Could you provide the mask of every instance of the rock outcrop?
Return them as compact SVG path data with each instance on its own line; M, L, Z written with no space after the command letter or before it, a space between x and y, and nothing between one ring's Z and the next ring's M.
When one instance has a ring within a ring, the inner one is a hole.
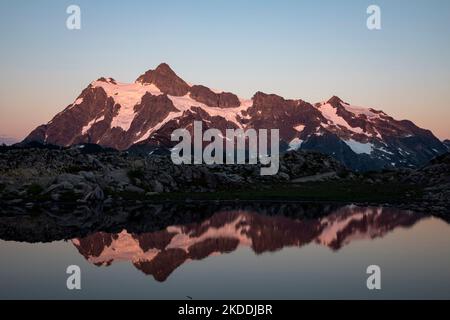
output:
M260 165L174 165L169 155L154 155L150 157L131 156L127 153L108 150L99 150L89 145L81 145L67 149L19 149L13 148L0 153L0 197L6 200L25 203L33 200L50 198L54 201L77 201L81 202L102 201L112 198L144 198L155 193L172 192L206 192L232 188L264 188L276 183L287 182L303 177L325 174L322 179L337 179L348 171L335 160L319 153L295 151L284 154L281 158L279 172L273 176L260 176Z

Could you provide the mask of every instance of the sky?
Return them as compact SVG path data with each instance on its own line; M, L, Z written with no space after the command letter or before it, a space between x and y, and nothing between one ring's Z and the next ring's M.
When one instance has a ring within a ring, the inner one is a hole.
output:
M335 94L351 104L380 109L398 119L410 119L419 126L431 130L441 139L450 138L450 1L446 0L275 0L194 0L166 1L62 0L0 0L0 136L20 140L38 125L45 123L71 103L88 84L101 76L112 77L121 82L133 82L139 75L163 62L168 63L185 81L235 93L244 98L251 98L256 91L279 94L286 98L299 98L313 103L326 100ZM66 29L66 8L73 3L81 8L81 30ZM366 25L367 7L373 3L381 8L381 30L369 30Z

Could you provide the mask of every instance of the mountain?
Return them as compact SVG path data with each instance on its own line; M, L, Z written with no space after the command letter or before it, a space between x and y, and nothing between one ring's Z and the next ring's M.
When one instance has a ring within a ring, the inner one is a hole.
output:
M325 246L334 251L338 250L354 241L379 238L397 228L409 228L426 217L419 214L388 208L346 206L336 210L326 217L311 219L293 219L283 216L267 216L244 210L218 212L202 222L176 226L170 226L160 231L136 234L124 230L118 233L97 232L86 237L73 239L72 243L87 260L96 266L108 266L115 262L129 261L138 269L147 275L151 275L158 281L165 281L173 271L183 264L193 260L201 260L210 256L233 252L240 247L249 247L257 254L277 251L287 247L300 247L315 243Z
M258 92L250 99L242 99L232 93L214 90L202 85L190 85L178 76L167 64L163 63L154 70L147 71L130 84L117 82L112 78L101 78L89 84L73 102L46 124L39 126L28 135L24 142L34 141L65 146L83 143L93 143L121 150L150 150L155 147L169 148L175 144L169 140L171 133L178 128L187 128L192 134L193 120L203 121L203 129L216 128L224 132L228 128L280 129L282 151L294 149L316 150L330 155L354 170L370 170L387 168L420 166L437 156L447 151L447 147L433 135L431 131L419 128L413 122L406 120L396 120L382 111L354 106L335 96L326 101L312 104L302 100L286 99L278 95Z
M7 145L11 145L17 142L17 139L14 138L6 135L0 134L0 145L4 145L3 144Z
M450 140L447 139L443 141L443 143L447 148L450 152Z

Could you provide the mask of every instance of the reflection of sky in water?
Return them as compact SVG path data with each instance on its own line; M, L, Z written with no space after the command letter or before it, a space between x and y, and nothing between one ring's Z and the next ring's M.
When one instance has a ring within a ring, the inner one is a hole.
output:
M31 244L0 241L2 259L0 265L0 298L172 298L184 299L188 295L195 299L208 298L397 298L450 298L450 225L436 217L419 219L411 228L395 227L375 239L356 237L338 250L332 250L325 245L310 240L299 248L295 246L286 246L279 251L255 254L250 245L242 245L232 252L212 255L200 260L188 260L179 266L162 282L155 281L151 275L146 275L135 267L130 261L116 261L109 266L96 267L80 254L72 242L59 241L49 244ZM82 268L82 291L67 291L65 285L66 277L65 268L72 263ZM379 264L382 270L382 290L377 292L367 290L365 285L367 276L364 269L371 264Z

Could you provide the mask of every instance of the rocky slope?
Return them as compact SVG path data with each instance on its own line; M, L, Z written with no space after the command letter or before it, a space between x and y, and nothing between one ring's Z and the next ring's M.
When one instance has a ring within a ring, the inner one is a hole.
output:
M448 140L444 140L443 143L447 148L450 152L450 140L446 139Z
M450 153L447 153L434 159L427 165L419 169L414 171L403 180L407 183L412 183L424 186L423 204L431 210L442 210L450 214Z
M258 92L250 99L242 99L231 93L212 90L202 85L190 85L183 80L166 64L161 64L154 70L147 71L132 84L120 83L111 78L101 78L89 84L73 102L46 124L40 126L31 132L24 142L35 141L63 146L68 146L81 143L93 143L122 150L128 149L149 151L154 146L171 147L170 135L176 128L185 128L192 131L193 120L202 121L204 129L217 128L225 135L225 129L279 129L282 151L293 149L315 150L330 155L350 168L357 170L369 170L385 168L420 166L448 149L429 131L418 127L410 121L394 119L381 111L353 106L336 97L320 103L312 104L302 100L286 99L277 95Z
M109 205L122 201L154 200L158 194L177 195L182 200L204 193L214 193L220 200L220 194L230 194L231 190L249 194L254 191L258 191L255 197L272 197L293 200L310 200L358 202L358 193L363 194L362 202L381 203L390 203L418 211L428 211L435 213L450 214L450 166L448 153L434 159L427 165L419 169L407 169L368 173L358 173L349 171L333 158L317 152L305 151L291 151L281 155L279 173L273 176L260 176L260 165L173 165L169 155L153 155L149 157L136 156L95 145L81 145L68 148L41 146L41 148L0 147L0 200L6 205L30 208L39 203L103 203ZM316 186L309 192L306 186L311 185ZM373 195L372 192L378 192L380 196ZM398 193L398 197L391 196Z
M266 188L275 183L280 183L311 176L321 179L337 179L340 175L344 175L348 172L341 164L328 156L313 152L290 152L283 155L280 160L280 170L276 176L260 176L260 165L174 165L169 155L146 157L132 156L127 153L105 150L98 146L81 145L67 149L29 148L6 148L0 155L0 198L8 200L12 204L29 202L33 200L48 199L55 201L77 201L82 202L112 200L112 198L139 198L165 192L207 192L232 188Z

